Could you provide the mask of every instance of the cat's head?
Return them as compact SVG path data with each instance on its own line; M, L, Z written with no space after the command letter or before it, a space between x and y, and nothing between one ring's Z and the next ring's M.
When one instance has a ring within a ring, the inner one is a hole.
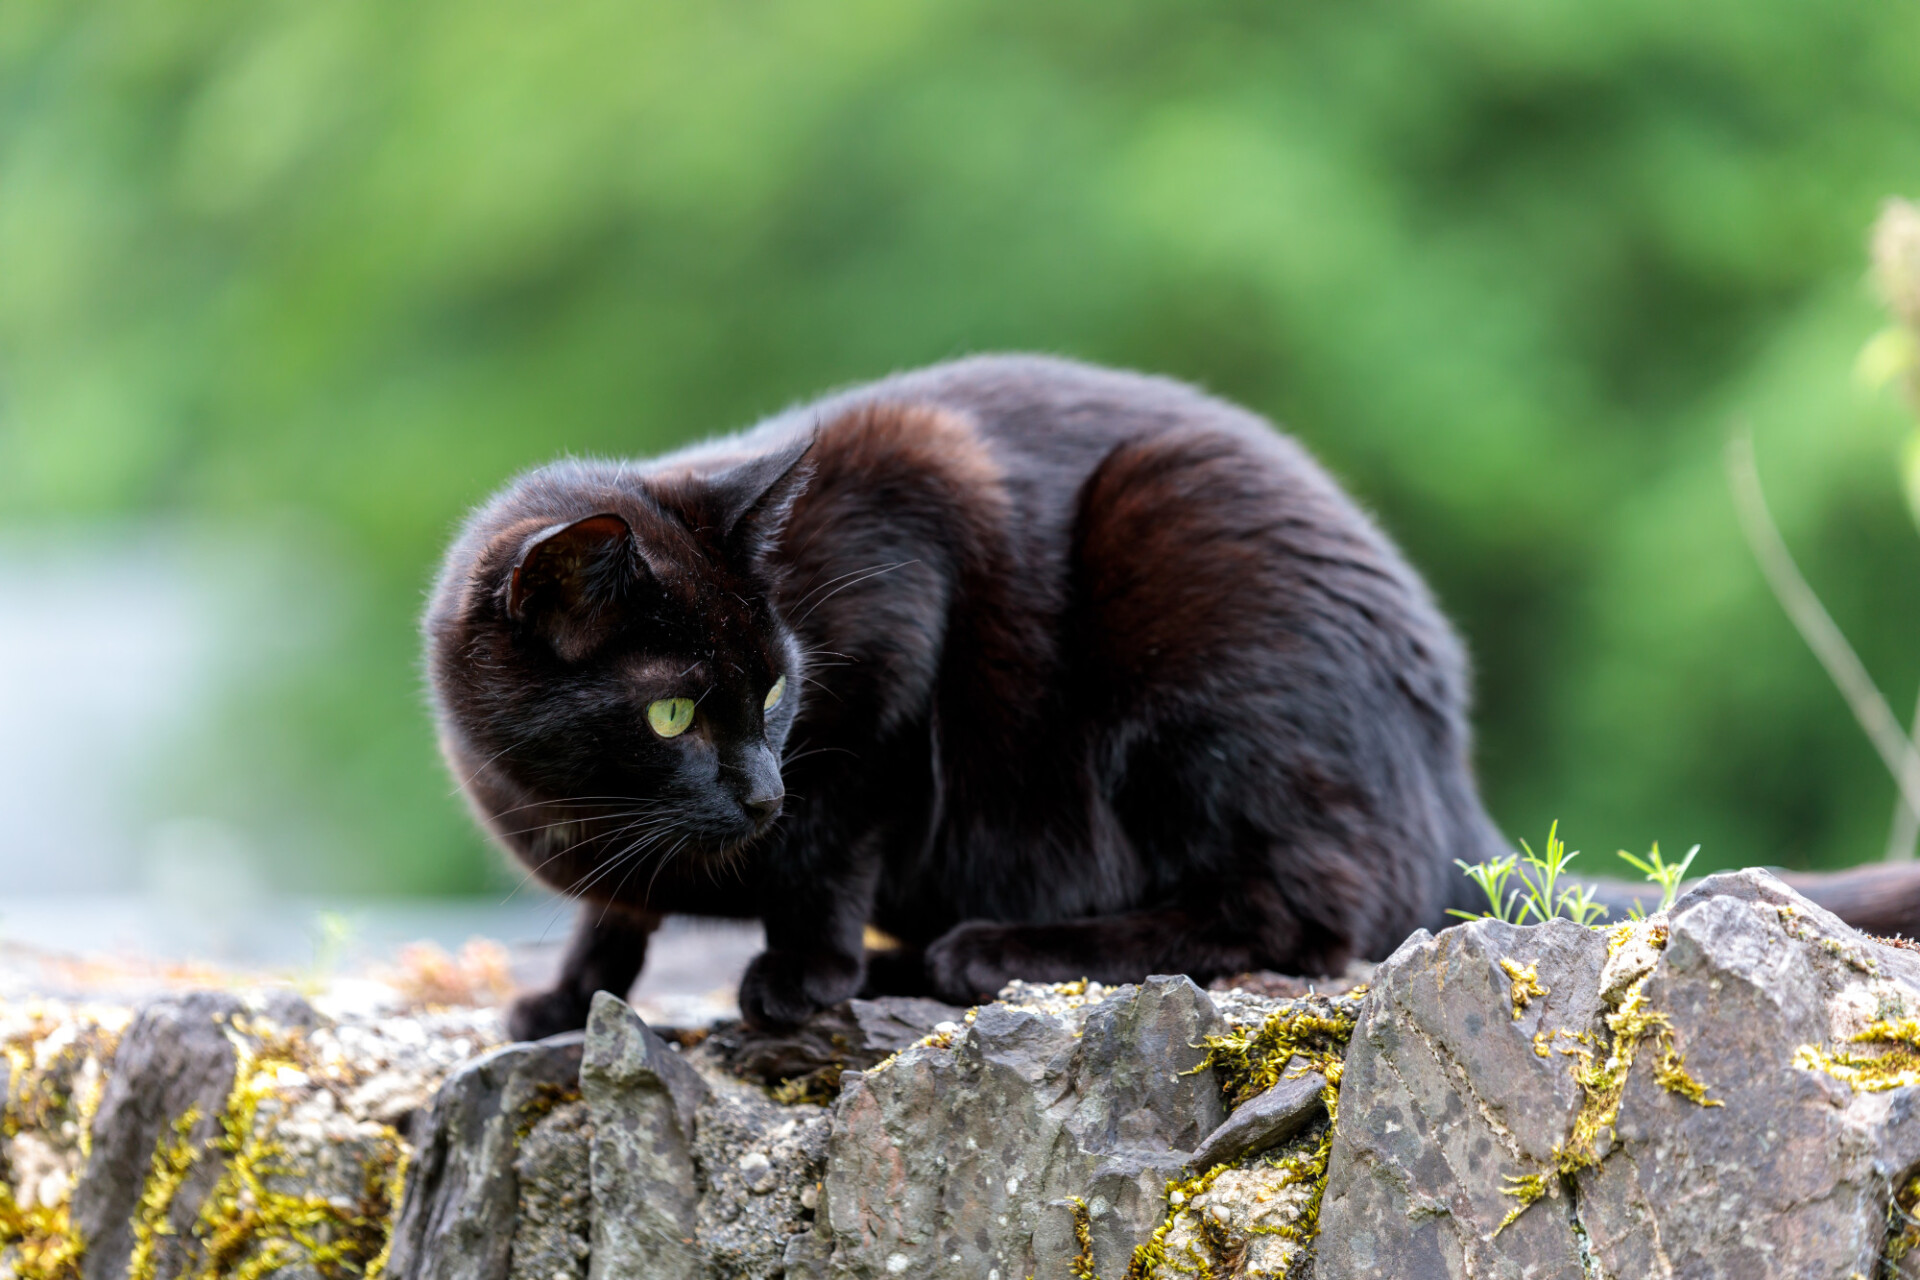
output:
M513 482L473 517L448 553L426 620L429 671L444 753L485 824L550 884L590 897L638 902L665 867L680 873L727 856L769 830L785 804L780 760L801 702L801 646L768 602L773 583L768 554L788 509L805 483L807 442L698 468L567 462L536 470Z

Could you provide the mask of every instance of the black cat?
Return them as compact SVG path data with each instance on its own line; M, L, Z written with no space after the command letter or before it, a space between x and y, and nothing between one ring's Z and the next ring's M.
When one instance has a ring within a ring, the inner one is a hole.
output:
M1469 771L1468 681L1462 649L1415 572L1300 446L1248 412L1167 380L1033 357L989 357L902 375L785 413L746 433L645 463L566 462L528 473L475 514L449 553L426 622L442 746L482 821L538 875L585 902L559 985L517 1004L511 1029L526 1038L580 1026L594 990L627 991L663 913L761 918L768 942L743 979L739 1003L750 1024L784 1026L864 989L927 990L958 1003L989 996L1010 979L1126 981L1152 973L1337 972L1353 957L1379 957L1477 894L1452 865L1504 852ZM869 921L907 945L870 958L861 941Z

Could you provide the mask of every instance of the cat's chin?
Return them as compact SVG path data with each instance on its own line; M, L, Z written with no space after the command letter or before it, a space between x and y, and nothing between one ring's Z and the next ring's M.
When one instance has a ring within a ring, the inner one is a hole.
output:
M738 833L688 838L677 843L671 839L664 842L665 858L651 854L637 859L617 854L582 858L570 881L549 880L556 888L583 900L599 900L602 895L594 892L595 887L613 887L612 898L629 897L622 890L641 889L640 897L645 898L653 886L679 879L691 873L706 878L715 873L733 870L752 850L763 844L771 824ZM523 857L524 861L537 862L538 858Z

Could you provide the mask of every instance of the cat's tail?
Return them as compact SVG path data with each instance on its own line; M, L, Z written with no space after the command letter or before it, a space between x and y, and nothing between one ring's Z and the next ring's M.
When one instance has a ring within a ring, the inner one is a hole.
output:
M1872 935L1920 938L1920 862L1912 863L1876 863L1830 873L1789 872L1770 868L1785 884L1854 927ZM1608 906L1607 922L1629 919L1635 907L1648 914L1658 908L1661 900L1660 887L1648 883L1575 876L1576 882L1593 888L1593 900ZM1682 892L1699 882L1687 881Z

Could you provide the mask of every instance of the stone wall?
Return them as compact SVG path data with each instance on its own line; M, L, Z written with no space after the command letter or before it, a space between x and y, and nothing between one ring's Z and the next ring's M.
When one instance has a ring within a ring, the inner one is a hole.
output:
M1915 1200L1920 1199L1920 951L1857 934L1760 871L1708 879L1661 917L1592 931L1563 921L1524 929L1489 920L1410 940L1353 992L1283 998L1159 977L1133 987L1014 985L996 1003L965 1011L926 1001L852 1001L791 1036L651 1029L622 1002L602 993L584 1035L502 1046L494 1013L466 1008L359 1015L289 995L201 992L152 1001L133 1011L49 1002L0 1007L10 1061L0 1274L27 1277L458 1277L462 1280L598 1280L616 1277L958 1278L1243 1276L1360 1277L1920 1276Z

